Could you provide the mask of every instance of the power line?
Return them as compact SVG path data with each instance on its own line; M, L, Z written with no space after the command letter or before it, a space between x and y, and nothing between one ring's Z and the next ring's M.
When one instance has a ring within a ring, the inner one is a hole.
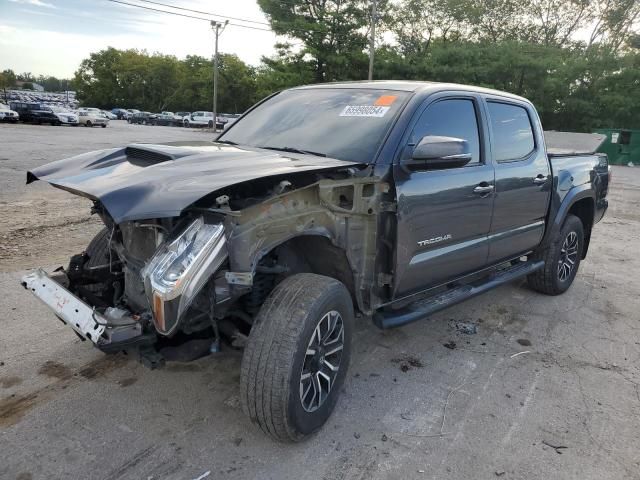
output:
M147 10L155 12L188 18L203 21L210 22L212 19L198 16L164 10L142 5L131 3L121 0L106 0L106 1L123 5ZM253 30L270 32L279 35L288 35L286 34L280 34L269 28L263 28L235 23L228 22L230 25ZM351 34L336 34L333 38L349 38ZM298 29L289 29L293 32L304 33L308 33L308 30ZM209 13L204 14L214 16L217 14ZM161 5L165 5L158 2L152 2ZM137 0L140 1L147 1L145 0ZM168 4L167 7L171 8ZM328 33L326 30L324 33Z
M198 20L210 22L212 19L197 16L163 10L141 5L130 3L120 0L106 0L110 2L143 9L161 13L184 17ZM276 33L270 29L262 28L234 23L228 23L231 25L243 28Z
M236 17L229 16L215 13L211 12L203 11L167 4L151 0L139 0L137 1L157 5L169 8L196 13L217 17L226 18L233 20L256 24L270 26L270 24L266 22L259 21Z

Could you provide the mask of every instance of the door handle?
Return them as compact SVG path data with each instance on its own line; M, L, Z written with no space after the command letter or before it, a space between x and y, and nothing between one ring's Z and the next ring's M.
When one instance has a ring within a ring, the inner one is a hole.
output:
M543 174L540 174L533 179L533 183L537 185L542 185L546 183L547 181L547 177L542 175Z
M482 194L480 195L487 194L493 192L495 186L491 185L479 185L474 188L473 192L477 194Z

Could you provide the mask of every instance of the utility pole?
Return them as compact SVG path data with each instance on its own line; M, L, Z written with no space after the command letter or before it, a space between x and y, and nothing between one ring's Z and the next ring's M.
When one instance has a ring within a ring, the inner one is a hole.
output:
M369 52L369 63L368 80L372 81L373 77L374 53L375 45L375 36L376 14L376 0L372 0L371 25L371 34Z
M213 80L213 128L215 133L217 130L217 98L218 76L218 40L219 36L222 32L228 23L228 19L223 24L219 22L215 21L211 21L211 25L214 32L215 37L214 50L214 58L213 65L214 63ZM222 27L222 30L219 28Z

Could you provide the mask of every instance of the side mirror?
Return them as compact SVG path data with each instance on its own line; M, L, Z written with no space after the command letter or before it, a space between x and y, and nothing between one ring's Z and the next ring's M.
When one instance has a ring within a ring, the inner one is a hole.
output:
M411 170L421 170L442 169L463 167L471 161L472 157L468 142L463 139L453 137L435 136L425 136L420 141L413 151L411 159L405 160L404 164Z

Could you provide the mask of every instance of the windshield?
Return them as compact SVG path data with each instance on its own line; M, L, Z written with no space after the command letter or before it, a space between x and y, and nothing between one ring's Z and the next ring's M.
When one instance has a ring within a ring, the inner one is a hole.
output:
M339 89L318 88L285 91L267 100L236 122L232 128L220 136L218 140L262 148L316 152L333 158L364 163L371 162L394 118L408 96L408 92L365 89Z

